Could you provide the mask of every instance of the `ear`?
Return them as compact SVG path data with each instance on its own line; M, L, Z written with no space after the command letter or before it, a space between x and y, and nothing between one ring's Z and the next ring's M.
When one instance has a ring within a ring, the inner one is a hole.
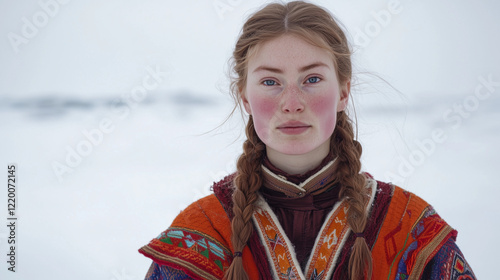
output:
M242 95L241 99L246 112L250 115L252 114L251 111L251 107L245 94L243 91L239 91L241 92L241 97Z
M346 109L348 102L350 90L350 80L340 87L340 99L337 108L337 112L343 111Z

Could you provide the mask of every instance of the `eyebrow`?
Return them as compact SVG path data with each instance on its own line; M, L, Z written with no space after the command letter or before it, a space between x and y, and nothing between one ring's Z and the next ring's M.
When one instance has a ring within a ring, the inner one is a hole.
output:
M321 62L316 62L311 64L300 68L299 71L299 72L303 72L317 67L325 67L329 68L330 67L326 64ZM259 66L252 72L264 71L268 71L277 73L281 74L284 72L281 69L268 66Z

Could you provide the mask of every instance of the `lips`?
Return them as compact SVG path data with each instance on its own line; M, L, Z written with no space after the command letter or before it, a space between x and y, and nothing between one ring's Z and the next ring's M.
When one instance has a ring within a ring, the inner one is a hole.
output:
M303 123L299 121L289 121L282 124L277 127L278 129L283 128L287 128L304 127L309 127L310 125Z
M278 126L277 129L283 133L293 135L300 134L308 130L308 129L312 126L298 121L288 121Z

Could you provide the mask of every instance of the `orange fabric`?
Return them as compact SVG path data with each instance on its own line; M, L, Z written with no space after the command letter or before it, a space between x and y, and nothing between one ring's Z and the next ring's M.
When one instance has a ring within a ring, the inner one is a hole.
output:
M340 253L343 248L344 243L349 233L349 226L347 226L347 217L348 205L346 201L343 201L342 203L327 222L328 223L322 232L317 233L321 236L315 248L311 253L315 257L306 269L306 279L310 279L314 271L322 272L323 271L327 272L332 270Z
M373 262L373 279L395 279L400 263L405 270L404 275L409 275L409 279L418 279L426 265L445 241L457 233L439 217L426 202L413 194L395 186L393 192L388 209L372 250ZM222 271L227 269L232 259L231 255L234 251L231 241L231 223L219 200L213 194L194 202L177 216L171 225L171 229L185 229L191 232L197 232L212 239L212 241L223 247L224 254L228 256L222 264L202 264L207 258L202 258L194 251L180 249L187 257L177 259L175 254L169 254L169 250L175 250L165 240L168 236L160 236L139 250L145 255L160 263L171 265L176 268L184 268L190 272L190 276L194 275L196 279L221 279ZM250 279L259 279L259 271L249 248L245 246L242 256L245 269ZM417 246L415 250L409 249L410 243ZM211 274L207 277L201 276L206 273ZM217 273L213 272L218 269L216 265L220 267ZM194 269L189 269L190 263ZM191 262L182 262L187 260Z
M256 265L250 250L246 245L243 251L243 260L245 271L246 271L248 275L250 280L259 280L259 274L258 269Z
M396 186L395 186L393 195L385 219L378 235L377 240L372 249L373 263L373 275L372 279L382 279L381 276L385 279L395 279L399 264L403 257L403 254L410 244L415 241L412 231L430 207L430 205L420 198L415 195ZM448 236L452 229L443 221L440 218L437 222L431 221L431 227L426 227L422 238L419 237L418 242L419 246L433 247L439 247L441 241L435 238L437 235ZM413 252L410 250L416 256L409 256L410 259L405 262L410 270L408 273L412 272L416 262L416 258L420 253L420 249ZM427 256L420 256L425 258L424 265L431 259ZM432 245L433 242L438 242L438 245Z
M220 242L224 246L230 249L234 253L231 237L232 232L231 227L231 222L218 199L212 194L195 202L189 206L178 215L172 223L171 227L178 227L185 228L201 232L212 237ZM258 270L248 246L243 249L242 255L245 269L250 279L259 279Z
M171 227L179 227L199 231L216 239L222 244L233 251L232 245L230 241L231 239L231 228L229 219L223 208L216 197L212 194L193 203L180 213L174 220Z
M373 279L381 275L390 275L389 279L394 279L396 274L397 266L402 256L401 250L410 235L411 229L423 211L428 205L425 201L398 187L395 187L389 208L375 244L372 250L373 262Z

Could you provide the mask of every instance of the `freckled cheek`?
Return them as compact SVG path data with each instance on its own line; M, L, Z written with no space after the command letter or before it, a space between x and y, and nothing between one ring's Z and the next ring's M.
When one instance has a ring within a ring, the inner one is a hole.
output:
M270 122L275 114L278 107L277 102L269 98L254 97L249 100L251 106L252 116L254 121L255 129L261 140L265 140L262 138L267 138L269 131L273 128L269 126L273 125Z
M311 105L311 109L314 113L319 121L320 127L320 133L325 137L329 137L333 133L336 123L336 111L337 103L334 97L327 98L323 97L324 98L319 98L310 103Z

